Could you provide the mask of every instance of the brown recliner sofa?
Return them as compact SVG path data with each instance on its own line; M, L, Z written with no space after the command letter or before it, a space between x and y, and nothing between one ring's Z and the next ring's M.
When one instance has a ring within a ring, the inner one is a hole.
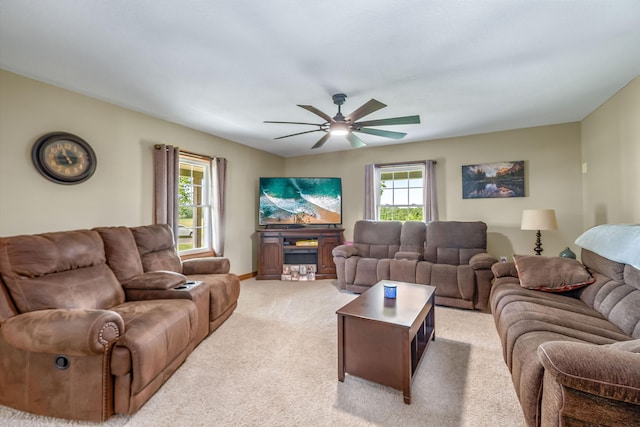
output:
M491 266L498 260L486 252L487 234L486 224L482 222L436 221L427 223L415 221L378 221L358 220L354 226L354 235L352 244L338 246L332 251L340 288L358 293L364 292L380 280L392 280L436 286L435 304L470 309L487 309L492 277Z
M235 309L240 289L238 277L229 273L228 259L213 258L181 262L176 252L171 231L167 226L155 225L133 228L113 227L17 236L0 238L0 404L41 415L77 420L104 421L115 413L131 414L137 411L181 365L198 343L222 323Z
M559 292L547 292L524 288L529 273L513 263L498 263L493 266L495 277L491 295L491 307L503 348L503 356L512 376L512 380L528 426L640 426L640 270L631 265L609 259L583 247L581 254L582 267L577 260L570 269L555 257L532 257L536 263L561 265L565 272L542 266L532 273L540 283L569 284L568 273L574 274L575 263L580 268L586 268L592 277L581 284L592 283L576 289ZM617 250L638 254L640 249L637 243L633 246L617 246ZM640 237L640 225L637 231Z

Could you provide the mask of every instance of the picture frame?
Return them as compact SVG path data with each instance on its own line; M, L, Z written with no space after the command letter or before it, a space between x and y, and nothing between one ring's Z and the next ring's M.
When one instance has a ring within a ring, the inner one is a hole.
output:
M525 197L525 160L508 161L467 165L462 165L462 193L463 199L501 198Z

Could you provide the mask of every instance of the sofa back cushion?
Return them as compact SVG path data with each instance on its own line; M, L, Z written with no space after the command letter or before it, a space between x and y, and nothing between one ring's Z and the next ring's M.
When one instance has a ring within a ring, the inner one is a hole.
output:
M19 312L23 313L37 310L57 308L107 309L124 302L124 292L113 273L107 264L102 239L96 231L86 230L70 231L0 238L0 274Z
M136 242L130 229L121 225L120 227L107 227L95 228L102 238L104 244L107 263L121 284L127 282L135 277L142 275L144 272L140 256Z
M3 281L0 275L0 323L14 316L18 313L12 298L6 286Z
M393 258L395 253L399 252L402 223L398 221L374 221L360 220L355 222L354 231L354 239L353 246L357 248L359 253L362 257L382 259L385 258Z
M479 253L486 252L487 236L487 225L483 222L435 221L427 224L426 237L426 243L424 251L424 259L429 262L441 264L462 265L468 264L471 257Z
M402 224L400 248L399 252L415 252L423 254L426 237L426 223L419 221L406 221Z
M156 224L131 228L140 256L144 272L159 271L164 270L182 273L182 263L176 251L172 229L166 224Z
M581 258L584 265L588 268L597 281L582 290L580 294L581 300L600 313L630 336L640 338L640 286L640 271L630 265L621 264L607 259L586 249L582 249Z

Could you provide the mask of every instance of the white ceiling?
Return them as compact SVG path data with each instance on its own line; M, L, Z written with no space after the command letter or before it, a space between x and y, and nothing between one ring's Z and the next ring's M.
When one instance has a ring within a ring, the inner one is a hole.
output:
M320 124L323 120L295 104L312 105L332 116L338 111L330 96L342 91L348 95L342 113L349 113L373 97L389 106L366 117L372 119L420 114L422 124L379 127L409 133L400 141L359 134L369 147L581 120L640 73L640 0L480 0L476 1L380 0L108 0L0 0L0 68L21 74L285 157L352 149L345 137L332 137L321 149L309 150L322 134L318 132L279 140L274 137L314 129L310 126L265 124L264 120L311 122Z

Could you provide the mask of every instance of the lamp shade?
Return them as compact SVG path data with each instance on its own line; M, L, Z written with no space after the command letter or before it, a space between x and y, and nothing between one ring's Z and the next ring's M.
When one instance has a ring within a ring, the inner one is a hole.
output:
M554 209L533 209L531 210L524 210L522 215L521 230L557 230L557 223Z

